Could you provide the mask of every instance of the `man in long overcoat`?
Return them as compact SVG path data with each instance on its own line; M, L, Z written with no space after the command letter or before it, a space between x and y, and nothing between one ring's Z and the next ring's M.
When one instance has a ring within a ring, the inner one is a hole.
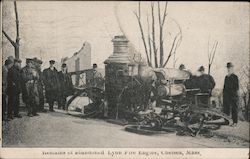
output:
M233 67L234 67L232 63L228 61L227 66L228 74L226 75L224 83L223 94L223 112L228 115L232 114L232 118L233 122L232 126L236 126L238 122L238 102L239 98L238 94L239 88L239 81L237 75L234 74Z
M58 107L63 109L64 110L65 110L66 98L72 94L73 94L73 85L71 77L68 73L67 70L67 66L64 62L61 67L62 70L59 73L60 88L59 99L59 103Z
M21 91L21 75L20 71L21 67L21 62L23 62L19 59L15 59L14 61L14 65L9 69L7 78L8 84L7 88L8 100L8 119L13 119L13 112L15 117L21 118L21 115L19 113L19 107L20 103L19 98Z
M53 106L55 101L58 101L58 98L60 86L58 75L58 71L56 70L55 65L54 67L55 62L54 60L50 60L49 63L50 63L50 67L44 70L43 73L43 80L45 87L45 93L46 99L49 105L49 110L53 112L54 111Z
M38 111L41 112L46 112L46 110L44 108L44 92L43 92L44 90L43 77L41 69L42 62L43 64L42 60L40 60L36 58L33 59L35 66L35 70L36 70L38 74L37 87L38 87L37 90L38 88L39 102Z
M8 82L7 78L9 69L13 66L14 62L8 59L4 61L6 62L5 63L2 68L2 119L7 121L9 120L5 118L5 114L7 110L7 102L8 104L7 99L7 90Z
M37 112L39 102L38 87L38 74L36 70L35 69L33 59L28 59L30 58L26 59L26 65L22 70L22 81L24 89L23 91L25 94L23 98L27 107L28 111L28 116L33 117L31 116L36 116L38 115Z
M209 102L209 99L211 96L212 91L215 86L215 82L212 76L208 74L205 73L205 69L202 65L198 70L199 75L198 76L196 79L197 84L201 94L205 94L201 96L200 95L200 99L201 103L208 106ZM206 94L208 95L205 95Z

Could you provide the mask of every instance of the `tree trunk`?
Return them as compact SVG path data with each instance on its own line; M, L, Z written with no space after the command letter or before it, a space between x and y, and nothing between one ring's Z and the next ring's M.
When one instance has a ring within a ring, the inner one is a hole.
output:
M19 50L20 42L19 44L20 39L19 34L19 25L18 14L16 2L15 0L14 3L15 14L16 20L16 38L15 42L11 39L7 33L3 30L2 31L5 36L12 45L14 47L15 53L15 58L18 58L18 60L20 56L19 55Z
M15 46L14 49L15 47L15 58L19 59L19 46Z
M208 73L210 76L211 65L209 64L208 69Z
M250 91L249 93L250 90L248 90L248 102L246 108L245 114L247 121L250 121L250 112L249 114L250 106Z
M19 40L20 42L19 33L19 24L18 13L17 8L16 1L14 1L15 12L16 22L16 40L15 53L15 57L19 59L19 45L20 47Z
M163 37L162 33L163 35L163 30L161 26L160 27L160 67L163 67L163 60L164 56L163 43Z
M147 62L150 67L151 65L149 58L147 46L144 34L143 28L141 22L141 14L140 1L138 7L138 13L139 11L138 15L136 12L134 12L136 17L137 17L137 19L139 26L141 34L141 38L142 38L145 51L147 59Z
M155 39L155 24L154 17L155 19L154 14L154 4L153 3L155 2L151 2L151 8L152 22L152 36L153 50L154 54L155 68L158 68L158 64L157 51Z

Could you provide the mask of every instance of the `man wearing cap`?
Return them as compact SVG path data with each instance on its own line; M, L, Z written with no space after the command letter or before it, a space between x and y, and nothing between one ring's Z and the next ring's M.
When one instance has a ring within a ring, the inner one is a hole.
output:
M71 77L68 73L67 70L67 66L64 62L61 67L62 70L60 71L58 76L59 78L60 84L59 99L59 103L58 107L63 109L64 111L65 109L66 99L69 95L73 94L73 85Z
M234 74L233 65L231 62L228 62L226 68L227 66L228 73L225 78L223 92L223 112L228 115L232 114L232 118L233 122L232 126L236 126L238 121L238 102L239 98L238 94L239 88L239 81L237 75Z
M209 104L208 101L208 97L212 97L211 96L212 91L215 86L215 82L212 76L208 74L205 73L205 69L204 66L200 66L202 67L199 67L198 71L198 75L197 80L198 88L200 89L200 93L205 94L209 95L208 96L207 98L205 95L200 97L200 99L201 103L206 105Z
M15 58L12 56L8 56L8 58L7 59L12 61L14 63Z
M33 61L34 61L35 69L36 70L38 74L38 78L37 82L38 82L37 84L38 88L39 102L38 111L42 112L46 112L46 110L44 108L44 101L43 86L44 86L43 82L43 78L41 68L42 62L43 64L42 60L40 60L36 58L34 58Z
M180 64L179 69L180 70L185 70L186 69L184 64Z
M58 96L60 85L58 77L58 72L54 66L55 62L54 60L50 60L49 63L50 63L50 67L44 70L43 73L43 80L45 87L45 93L46 99L49 105L49 110L53 112L54 111L53 106L55 101L58 100Z
M26 65L22 70L22 80L24 87L25 91L23 91L24 95L24 102L25 102L28 109L28 114L26 114L30 117L39 115L37 113L37 108L39 103L38 92L38 74L35 69L34 66L33 59L27 58L26 61Z
M5 113L7 110L7 90L8 82L7 78L8 74L8 70L13 66L13 62L9 59L7 59L6 61L5 59L5 63L2 67L2 102L3 100L2 105L2 119L4 120L8 120L5 117Z
M92 76L90 80L91 86L96 87L102 88L103 86L103 80L102 75L97 69L97 65L95 62L93 65L92 73L91 77Z
M19 100L19 96L21 92L21 75L20 71L21 67L21 62L23 62L19 59L14 59L14 64L9 70L7 77L8 84L7 88L8 100L8 114L7 112L8 119L13 119L13 111L14 113L14 117L21 118L21 116L19 113L19 106L20 102Z

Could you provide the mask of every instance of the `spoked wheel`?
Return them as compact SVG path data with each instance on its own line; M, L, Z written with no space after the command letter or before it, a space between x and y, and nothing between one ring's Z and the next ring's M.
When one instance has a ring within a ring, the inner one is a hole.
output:
M148 114L144 116L141 122L139 122L139 125L129 125L125 127L125 130L130 132L147 135L160 134L168 133L171 132L175 132L175 128L163 127L163 123L162 119L159 115L152 112Z
M84 109L78 108L77 107L75 111L70 110L69 109L68 114L76 116L85 117L83 118L90 117L94 117L102 115L104 106L104 91L101 89L97 87L89 87L77 91L68 101L66 104L67 108L74 102L75 102L80 106L84 106ZM81 96L83 99L84 97L87 99L86 103L80 103L79 104ZM76 101L77 99L78 101Z

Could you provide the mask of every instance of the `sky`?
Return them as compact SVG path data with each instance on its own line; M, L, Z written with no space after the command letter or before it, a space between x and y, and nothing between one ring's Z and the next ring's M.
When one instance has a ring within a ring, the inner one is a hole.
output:
M91 63L97 63L100 67L104 67L103 62L112 54L113 48L111 40L116 35L120 35L124 33L137 50L145 57L144 49L137 21L134 13L138 7L138 2L114 2L110 1L106 2L66 1L17 1L20 25L21 48L20 55L23 60L27 57L36 57L41 58L44 62L43 67L48 67L48 62L51 58L59 62L62 57L69 57L79 50L85 41L90 42L92 49L92 54ZM164 51L168 52L174 37L178 31L175 21L180 25L182 33L182 40L176 52L177 66L182 63L186 65L186 67L194 72L199 66L204 65L207 69L208 61L208 48L212 49L214 41L218 40L218 45L211 73L214 77L217 84L216 87L222 88L226 69L226 62L234 62L236 74L240 74L243 68L249 66L249 3L245 2L168 2L168 13L164 27ZM13 2L3 1L3 28L13 39L15 36L15 23ZM150 2L141 2L142 10L142 21L145 32L147 24L146 17L150 12ZM3 59L10 55L14 55L14 51L9 42L3 36ZM166 67L173 67L173 62L172 58ZM156 30L157 34L160 31Z

